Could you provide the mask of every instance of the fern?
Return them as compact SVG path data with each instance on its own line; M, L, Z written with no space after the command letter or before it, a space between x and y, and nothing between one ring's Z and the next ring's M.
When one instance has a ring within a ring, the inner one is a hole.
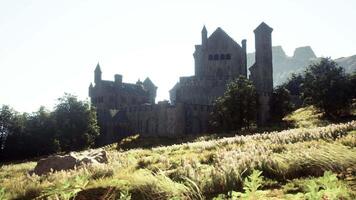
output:
M131 196L130 192L126 190L127 191L121 192L120 193L120 198L118 199L123 200L131 200Z
M315 180L311 180L307 183L306 188L307 186L307 192L305 196L307 200L314 200L325 199L332 200L345 199L349 199L349 193L347 187L341 182L337 179L336 175L329 171L325 171L327 172L324 172L324 176L319 178Z
M75 176L74 178L66 180L62 183L60 184L54 185L44 190L41 196L42 197L54 197L57 199L61 199L68 200L74 198L79 191L84 190L87 185L88 185L89 181L87 176Z
M4 188L0 188L0 200L5 200L5 189Z
M232 199L245 199L249 200L262 199L264 195L264 191L260 190L258 190L261 186L263 181L263 177L261 176L262 172L257 170L253 170L252 174L246 178L244 179L243 188L245 191L245 193L231 191L230 195Z

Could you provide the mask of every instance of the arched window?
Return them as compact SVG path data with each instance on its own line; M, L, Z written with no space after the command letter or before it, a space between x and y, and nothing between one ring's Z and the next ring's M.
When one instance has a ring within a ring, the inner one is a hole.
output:
M229 60L231 59L231 55L230 54L226 54L226 59Z
M211 53L208 58L209 60L213 60L213 55Z
M214 60L219 60L219 55L217 54L214 55Z
M220 60L225 60L225 54L221 54L220 56Z

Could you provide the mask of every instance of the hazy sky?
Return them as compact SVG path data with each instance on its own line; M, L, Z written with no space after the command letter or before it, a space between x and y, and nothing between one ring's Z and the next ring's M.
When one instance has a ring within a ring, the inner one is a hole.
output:
M168 91L178 80L180 76L192 75L194 70L193 53L195 44L201 43L200 32L205 23L209 35L219 26L238 42L246 38L249 53L254 51L254 38L253 31L263 20L274 29L272 37L273 45L282 45L287 54L291 56L296 47L310 45L318 56L330 56L334 58L356 54L356 0L230 0L160 0L125 1L113 0L0 0L0 104L7 104L19 111L33 112L43 105L51 109L57 99L66 92L78 95L82 99L88 98L88 87L94 76L93 71L99 60L104 78L112 81L115 73L122 74L124 82L136 82L138 78L142 80L148 76L158 87L157 100L169 99Z

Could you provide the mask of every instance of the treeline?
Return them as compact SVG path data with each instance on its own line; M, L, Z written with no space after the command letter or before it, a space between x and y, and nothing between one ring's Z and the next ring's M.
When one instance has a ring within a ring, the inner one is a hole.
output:
M0 161L6 161L24 159L61 152L66 152L88 148L94 145L97 137L99 136L99 128L97 124L96 113L94 109L90 107L89 103L85 101L81 101L75 96L66 93L63 97L59 98L54 110L50 111L42 107L36 112L30 114L26 113L20 113L5 105L0 108Z
M346 74L343 68L339 66L336 62L329 58L321 58L319 61L312 64L301 74L294 74L289 78L287 82L274 88L269 104L271 117L269 123L274 124L282 122L283 117L300 107L304 106L313 105L325 113L325 117L334 120L338 118L349 114L353 99L356 99L356 71L352 74ZM252 82L241 76L227 85L227 89L223 96L218 98L214 105L214 110L211 115L210 125L217 131L225 132L226 131L233 131L252 126L256 124L257 118L257 111L256 107L258 107L257 94L256 90Z

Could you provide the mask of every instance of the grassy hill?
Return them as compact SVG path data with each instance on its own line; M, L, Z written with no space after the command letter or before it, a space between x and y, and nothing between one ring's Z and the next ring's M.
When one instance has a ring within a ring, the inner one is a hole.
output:
M28 171L34 168L36 162L2 165L0 171L0 199L70 199L76 195L75 199L81 200L88 199L323 199L356 199L356 181L356 121L347 122L338 124L329 124L321 119L317 112L307 109L299 110L287 118L297 123L306 118L309 124L298 124L303 128L296 128L282 131L266 132L242 136L237 135L213 136L198 137L191 141L180 139L176 145L174 140L164 140L167 146L157 146L147 145L142 148L126 150L115 144L105 147L109 154L109 164L87 167L65 172L59 172L40 177L35 175L28 175ZM133 137L127 139L122 145L132 142L138 139Z

